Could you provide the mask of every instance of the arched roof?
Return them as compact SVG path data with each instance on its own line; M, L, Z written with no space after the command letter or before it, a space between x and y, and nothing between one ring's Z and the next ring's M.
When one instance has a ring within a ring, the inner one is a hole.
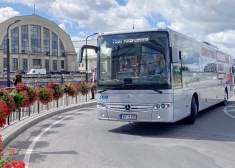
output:
M22 25L36 25L44 27L55 33L61 40L64 46L64 49L67 53L76 54L73 44L69 35L57 25L57 24L42 17L37 15L28 15L24 16L16 16L5 21L1 23L0 24L0 44L1 44L4 38L7 33L7 29L9 25L13 23L17 20L22 20L10 26L9 31L13 29Z

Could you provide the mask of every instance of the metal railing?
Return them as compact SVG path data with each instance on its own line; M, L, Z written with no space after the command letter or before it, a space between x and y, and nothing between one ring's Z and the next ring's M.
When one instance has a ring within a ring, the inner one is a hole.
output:
M11 111L10 114L7 119L7 125L10 125L11 122L24 119L25 117L29 117L32 115L34 115L43 111L46 111L51 109L55 109L60 107L67 106L74 104L78 104L81 103L86 102L86 96L88 98L92 97L89 95L91 95L89 92L88 94L84 96L80 95L77 95L77 96L73 98L69 96L65 95L61 98L58 100L54 100L45 105L37 101L32 105L28 106L30 107L21 108L21 111L15 110Z
M7 119L7 121L6 126L12 124L10 123L14 122L18 120L21 120L26 117L30 117L31 115L35 115L40 112L65 106L68 106L74 104L78 104L84 102L85 102L91 98L91 93L89 92L88 94L84 96L80 95L80 94L73 98L64 94L64 96L58 100L54 100L46 105L44 105L38 101L28 107L23 108L22 107L20 113L18 110L14 110L10 112L10 116ZM49 77L46 77L46 75L33 75L35 76L29 75L23 75L23 83L27 85L32 87L36 87L40 84L42 85L46 85L52 81L58 83L62 84L66 83L70 84L70 83L74 84L80 82L84 82L85 80L85 75L83 74L76 75L78 74L74 75L53 75ZM5 78L0 78L0 83L3 79L7 79ZM14 87L13 83L12 83L11 87ZM4 88L7 85L3 85Z
M71 83L84 82L85 80L85 74L58 74L60 75L52 74L46 74L44 75L22 75L22 82L27 85L34 86L38 86L38 84L42 84L43 85L53 81L61 84L66 83ZM0 75L0 87L6 87L7 85L7 78L5 77L1 77ZM10 84L12 88L14 85L13 80L14 74L10 79Z

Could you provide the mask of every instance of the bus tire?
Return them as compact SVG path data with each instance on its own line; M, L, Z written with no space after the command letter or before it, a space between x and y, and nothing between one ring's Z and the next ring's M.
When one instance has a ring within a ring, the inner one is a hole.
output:
M221 103L222 106L226 106L228 101L228 94L226 90L225 89L224 99Z
M190 117L189 115L186 119L186 123L189 124L194 124L195 122L198 110L198 108L194 97L193 95L191 102L191 110Z

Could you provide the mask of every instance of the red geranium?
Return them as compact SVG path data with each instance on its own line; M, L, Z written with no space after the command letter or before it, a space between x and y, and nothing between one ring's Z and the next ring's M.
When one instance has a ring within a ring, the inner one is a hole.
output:
M43 104L47 104L53 100L53 92L51 88L47 87L39 87L38 90L38 100Z
M84 96L84 95L88 94L89 91L89 87L87 83L83 82L76 84L76 86L81 94Z
M0 168L25 168L25 163L22 161L11 160L13 159L15 154L16 154L16 151L14 149L10 149L7 155L4 155L4 148L1 134L0 137Z
M76 86L73 84L64 84L64 92L68 94L68 96L74 97L78 94L78 90Z
M64 91L61 85L57 83L52 82L50 83L49 83L47 87L51 89L52 89L53 93L53 99L57 100L62 97L63 97L64 93Z
M5 103L7 102L5 102L0 99L0 128L4 126L6 123L6 119L10 114L9 106Z
M29 87L27 91L28 96L29 100L29 105L32 105L38 98L38 94L39 94L37 89L35 89L31 87Z
M6 89L0 89L0 99L5 102L8 106L9 107L9 111L13 110L15 107L15 102L13 97L10 91Z

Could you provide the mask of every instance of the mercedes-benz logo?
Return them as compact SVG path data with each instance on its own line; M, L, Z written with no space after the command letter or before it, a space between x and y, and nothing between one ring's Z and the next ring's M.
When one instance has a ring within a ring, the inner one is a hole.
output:
M125 104L125 109L128 110L132 109L131 108L131 107L128 103L126 106Z

